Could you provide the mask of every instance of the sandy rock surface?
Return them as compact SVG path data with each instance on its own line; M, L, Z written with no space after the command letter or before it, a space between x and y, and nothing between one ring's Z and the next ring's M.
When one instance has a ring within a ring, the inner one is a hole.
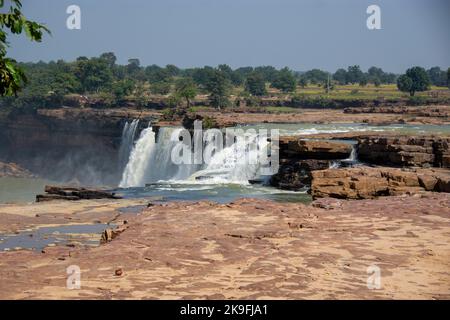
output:
M56 298L73 299L85 298L118 299L135 298L164 299L218 299L310 299L315 298L336 299L365 298L386 299L399 298L450 299L450 194L427 193L420 196L387 197L376 200L347 201L327 198L319 200L308 206L300 204L282 204L269 201L246 199L223 205L208 202L155 204L139 214L128 217L127 229L111 241L96 248L70 247L54 247L46 249L44 253L28 251L0 252L0 299ZM66 268L73 265L81 268L81 290L69 290L66 286L67 277ZM381 288L376 291L367 288L367 268L374 265L381 269Z

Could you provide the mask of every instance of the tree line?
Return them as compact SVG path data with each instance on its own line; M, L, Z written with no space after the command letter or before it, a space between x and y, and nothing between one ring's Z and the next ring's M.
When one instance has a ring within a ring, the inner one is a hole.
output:
M304 72L296 72L286 67L281 69L270 66L232 68L224 63L214 68L210 66L182 69L174 65L159 66L155 65L142 66L139 59L129 59L126 65L118 64L114 53L108 52L96 57L80 57L71 63L61 60L48 62L26 63L17 63L27 76L27 85L13 98L3 98L0 104L24 107L56 107L62 104L65 96L70 94L91 95L97 96L111 106L120 104L127 97L132 96L137 105L145 106L151 94L168 96L169 104L174 106L182 104L190 106L192 100L199 94L208 95L210 105L219 108L230 106L229 96L234 88L239 88L240 95L249 96L267 96L268 85L285 93L291 93L296 91L297 86L319 85L328 91L333 89L335 85L357 84L364 86L370 83L376 86L396 83L399 89L412 95L417 91L426 90L431 85L444 86L448 85L449 71L442 71L438 66L427 70L417 67L401 76L385 72L381 68L371 67L365 73L358 65L350 66L346 69L339 69L333 74L323 70L315 69Z

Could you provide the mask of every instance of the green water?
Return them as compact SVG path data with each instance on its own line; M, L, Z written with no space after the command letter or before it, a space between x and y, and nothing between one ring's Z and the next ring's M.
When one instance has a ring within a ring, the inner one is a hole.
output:
M39 194L44 193L44 189L46 184L52 184L48 180L36 178L22 178L4 177L0 177L0 203L26 203L35 201L36 195Z

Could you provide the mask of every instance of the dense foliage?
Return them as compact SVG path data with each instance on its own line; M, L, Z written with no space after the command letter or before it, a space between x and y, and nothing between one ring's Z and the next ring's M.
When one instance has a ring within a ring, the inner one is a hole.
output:
M397 83L398 89L403 92L409 92L410 96L414 96L415 92L428 90L431 84L429 76L425 69L420 67L414 67L407 70L405 74L400 76Z
M15 60L7 57L7 49L8 45L7 38L8 34L13 34L18 35L24 32L31 41L41 42L43 33L49 31L45 26L29 20L21 12L22 5L20 0L11 0L10 3L9 10L5 13L0 13L0 96L9 96L14 95L20 90L27 80L26 76L22 69L18 66ZM4 7L4 0L0 0L0 9Z
M8 97L0 99L0 106L15 107L30 109L59 107L70 102L69 98L78 99L88 99L96 105L106 107L120 106L126 103L133 103L138 107L150 107L153 98L164 97L165 105L190 107L198 94L206 95L210 105L217 108L231 106L231 95L245 99L246 105L257 105L259 97L271 95L275 92L294 94L295 92L302 93L303 89L311 85L323 88L321 92L328 94L339 84L357 84L364 86L371 84L378 86L397 82L397 76L372 66L366 73L357 65L338 70L333 74L317 69L304 72L295 72L286 67L280 70L270 66L233 68L224 64L214 67L208 66L197 68L181 69L174 65L160 66L154 65L142 66L138 58L129 59L126 65L117 64L117 59L114 53L108 52L96 57L79 57L74 62L58 61L30 63L19 63L18 66L23 69L29 80L27 86L15 97ZM430 78L431 84L447 86L447 72L436 67L420 73L422 77ZM399 88L406 92L419 91L428 87L428 81L424 87L417 84L413 87L412 79L419 77L411 75L407 80L404 76L398 79ZM352 92L358 90L354 87Z

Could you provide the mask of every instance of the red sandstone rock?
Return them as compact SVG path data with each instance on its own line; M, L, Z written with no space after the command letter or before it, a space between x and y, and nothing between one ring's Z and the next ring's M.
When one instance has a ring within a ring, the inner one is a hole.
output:
M406 170L384 167L358 167L354 168L331 169L312 172L311 195L315 198L329 197L347 199L368 199L382 196L386 196L422 193L426 191L449 192L450 171L442 169L416 169Z

